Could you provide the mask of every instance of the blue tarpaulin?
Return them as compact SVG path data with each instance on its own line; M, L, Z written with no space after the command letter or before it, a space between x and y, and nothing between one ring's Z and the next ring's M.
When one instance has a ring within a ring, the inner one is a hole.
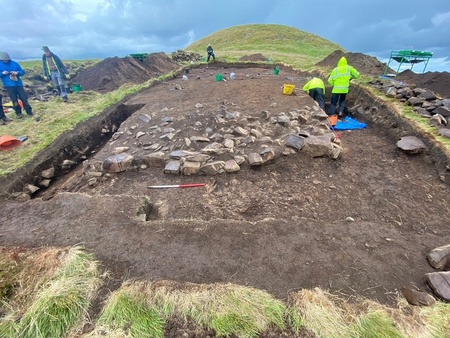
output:
M345 130L351 130L362 129L366 128L367 125L352 118L348 116L341 120L338 120L336 124L333 129L342 131Z

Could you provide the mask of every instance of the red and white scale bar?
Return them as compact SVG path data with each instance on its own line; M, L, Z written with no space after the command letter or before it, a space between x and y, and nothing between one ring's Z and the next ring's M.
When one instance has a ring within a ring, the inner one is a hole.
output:
M188 188L205 186L207 184L203 183L196 183L192 184L188 184L172 185L160 185L148 186L148 188L155 189L174 188Z

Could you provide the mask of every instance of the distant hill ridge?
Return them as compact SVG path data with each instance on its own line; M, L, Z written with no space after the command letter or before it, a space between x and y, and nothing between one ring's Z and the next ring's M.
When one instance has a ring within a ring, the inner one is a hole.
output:
M227 28L216 32L198 40L185 48L188 51L195 52L206 56L206 46L210 43L213 47L217 58L232 61L237 61L240 57L252 54L261 53L266 57L274 62L282 62L301 67L306 68L310 67L317 63L336 50L340 50L345 51L342 47L334 43L319 36L288 26L272 24L250 24Z

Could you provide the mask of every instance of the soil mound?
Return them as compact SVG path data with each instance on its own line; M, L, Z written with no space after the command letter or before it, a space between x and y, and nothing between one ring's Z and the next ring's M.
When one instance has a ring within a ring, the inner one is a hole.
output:
M83 90L90 90L102 92L107 92L116 89L126 83L140 84L146 81L150 78L159 76L179 68L179 65L163 52L150 54L142 61L132 57L118 58L120 57L106 58L92 67L81 71L77 76L72 79L72 82L80 84Z
M247 55L240 58L239 61L268 61L268 60L265 56L260 53L256 53L258 54Z
M405 70L397 75L396 79L403 82L407 83L411 86L413 84L420 88L428 89L432 91L436 94L446 98L450 98L450 72L428 72L421 74L417 74L410 70Z
M345 53L340 50L336 50L321 61L316 64L317 66L328 67L336 67L338 62L341 57L346 57L348 64L352 66L356 69L361 73L365 75L378 76L384 74L385 68L385 64L381 62L376 58L371 56L360 53ZM391 72L394 70L388 70Z

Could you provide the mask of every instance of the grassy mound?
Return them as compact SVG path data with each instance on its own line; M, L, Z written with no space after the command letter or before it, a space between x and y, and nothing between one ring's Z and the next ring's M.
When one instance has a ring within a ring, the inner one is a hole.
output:
M205 56L206 52L206 45L212 44L217 59L221 59L229 61L234 61L243 56L260 53L274 62L290 64L296 68L308 69L334 51L339 49L344 50L342 47L330 41L313 34L305 32L289 26L270 24L252 24L248 25L236 26L218 31L199 40L186 47L186 51L195 52Z

